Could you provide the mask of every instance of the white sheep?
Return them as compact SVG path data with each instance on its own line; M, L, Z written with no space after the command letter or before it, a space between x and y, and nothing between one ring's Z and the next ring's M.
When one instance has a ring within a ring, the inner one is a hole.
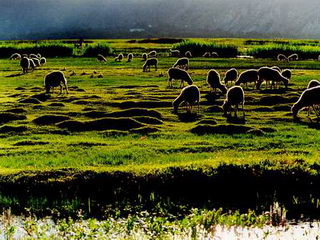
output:
M184 69L174 68L169 68L168 73L169 78L168 79L168 86L169 88L173 87L172 82L173 79L180 80L181 80L180 87L180 88L184 86L184 81L185 81L189 84L187 85L192 85L193 83L193 82L190 76L187 71L183 70Z
M41 66L46 64L46 58L45 57L41 57L40 60L40 62Z
M299 59L298 54L294 53L295 54L291 54L289 57L288 55L288 61L297 61Z
M120 61L118 62L123 61L121 60L125 57L124 56L121 52L115 59L115 61Z
M187 104L187 112L192 113L194 105L197 103L198 105L198 110L199 112L200 93L200 91L198 87L194 85L190 85L185 87L181 90L181 91L180 95L173 101L174 112L177 113L179 105L184 102Z
M188 58L192 57L192 53L190 51L186 51L185 53L185 57L190 57Z
M157 56L157 52L154 50L152 51L151 51L147 54L149 58L150 57L156 57Z
M50 93L50 89L53 88L52 92L53 94L54 87L56 87L60 86L60 95L63 91L63 87L65 88L67 95L68 93L67 81L66 79L63 72L59 71L54 71L47 74L44 79L44 84L46 91L46 93Z
M20 60L22 58L20 54L19 53L15 53L11 55L9 59L12 60Z
M189 59L186 57L182 57L184 58L180 58L175 62L176 63L172 66L175 67L183 69L188 70L189 66Z
M228 82L231 82L232 84L232 82L237 80L238 76L238 71L234 68L232 68L228 70L225 74L225 76L223 81L227 86Z
M30 59L26 57L23 57L20 61L20 65L22 68L23 73L28 73L28 69L30 68Z
M202 57L211 57L211 53L209 52L205 52Z
M31 59L34 63L35 67L39 67L41 64L40 65L40 60L37 58L33 58Z
M320 84L320 82L317 80L310 80L307 86L307 89L312 88L316 86L319 86Z
M276 70L280 72L282 72L280 67L276 66L272 66L271 68Z
M38 58L37 54L35 54L31 53L30 55L29 53L29 58L32 58L30 59L34 58Z
M148 57L147 54L148 53L143 53L142 56L142 61L146 61Z
M127 56L127 62L131 62L133 58L133 54L131 53L130 52Z
M292 71L288 69L283 69L285 70L280 71L282 76L283 76L289 79L290 80L292 75Z
M288 87L289 79L283 76L282 75L279 71L268 67L262 67L258 70L259 80L256 86L258 90L260 87L263 81L270 81L272 82L271 87L271 89L273 85L275 88L275 84L282 81L286 89Z
M179 57L180 55L180 51L178 50L174 50L170 49L170 55L173 57Z
M320 97L319 99L320 93L320 86L316 86L305 90L301 95L297 102L292 106L291 111L292 111L294 120L296 120L298 116L298 112L304 108L308 108L308 118L312 107L313 108L317 116L319 116L319 112L317 108L317 107L320 103Z
M235 116L237 116L237 114L239 106L240 105L242 106L243 116L245 115L244 112L244 105L245 99L244 92L241 86L233 86L227 91L226 98L222 106L224 113L224 115L227 115L227 113L232 111L232 106L234 106L234 108L233 108Z
M151 59L147 59L144 64L143 67L143 72L145 72L149 70L150 72L150 67L153 66L155 67L155 71L157 71L157 69L158 59L156 58L149 58Z
M217 57L215 58L219 57L218 53L216 52L211 52L211 57Z
M255 87L259 79L258 70L254 69L250 69L241 73L238 78L236 82L235 81L235 85L246 84L246 87L248 83L254 83L254 87Z
M278 61L289 62L288 58L283 54L279 54L278 53L277 58Z
M216 89L220 89L220 91L224 94L226 94L227 90L226 86L225 85L221 83L220 76L220 75L216 70L212 69L208 71L206 81L211 88L216 94Z
M105 57L101 54L98 54L97 56L97 60L101 63L102 62L106 62L107 61Z

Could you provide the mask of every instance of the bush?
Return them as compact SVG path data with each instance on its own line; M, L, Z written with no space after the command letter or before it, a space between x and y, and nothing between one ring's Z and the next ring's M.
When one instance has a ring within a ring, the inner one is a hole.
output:
M220 58L221 57L235 57L237 56L239 52L237 46L233 45L221 44L211 43L207 43L197 42L185 40L180 43L173 45L172 49L174 49L178 50L182 53L184 53L187 51L191 51L194 57L195 56L201 56L206 52L217 52Z
M85 48L83 56L88 57L95 57L99 54L101 54L105 56L110 55L114 52L108 44L99 44L95 46L89 46Z

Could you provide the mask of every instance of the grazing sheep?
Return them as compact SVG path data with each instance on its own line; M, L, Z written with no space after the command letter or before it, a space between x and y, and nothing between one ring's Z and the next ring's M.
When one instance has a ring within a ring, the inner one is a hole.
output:
M288 58L283 54L279 54L278 53L277 58L278 61L289 62Z
M319 112L317 108L317 107L320 103L320 97L319 99L320 93L320 86L316 86L305 90L301 95L297 102L292 106L291 111L292 111L294 120L296 120L298 116L298 112L302 109L304 108L308 108L308 118L312 107L313 108L317 116L319 116Z
M142 61L146 61L148 57L147 54L148 53L143 53L142 56Z
M45 65L46 63L46 58L45 57L41 57L40 59L40 63L41 65Z
M11 55L9 59L12 60L20 60L22 58L20 54L19 53L15 53Z
M238 78L236 82L235 81L235 85L240 85L242 83L247 85L249 83L254 83L254 87L255 87L259 79L258 70L254 69L250 69L241 73Z
M97 60L101 63L102 62L106 62L107 61L105 57L101 54L98 54L97 56Z
M23 73L28 73L28 69L30 68L30 59L26 57L23 57L20 61L20 65L22 68Z
M172 82L173 79L179 80L179 79L181 80L180 87L180 88L184 86L184 81L185 81L189 84L187 85L192 85L193 83L193 82L190 76L187 71L183 70L184 69L174 68L169 68L168 73L169 78L168 81L168 86L169 88L173 87Z
M285 70L281 71L281 75L284 77L288 78L290 81L292 74L291 70L287 69L283 69Z
M275 88L275 83L279 82L283 82L283 83L286 89L288 87L289 79L283 76L282 75L280 72L274 69L267 67L262 67L258 70L259 80L257 84L257 89L260 89L260 87L263 81L270 81L272 82L271 87L271 89L273 85Z
M233 110L236 117L240 103L242 105L243 117L244 115L244 103L245 101L244 92L241 86L233 86L227 91L226 98L222 106L224 113L224 115L227 115L227 113L232 111L232 106L235 106Z
M184 58L179 58L173 66L174 67L180 68L183 69L188 70L189 66L189 59L186 57L182 57Z
M65 88L67 95L69 92L68 93L67 81L62 71L54 71L47 74L44 79L44 84L46 91L46 93L50 93L50 89L53 88L52 92L53 94L54 87L56 87L60 86L60 95L63 91L63 87Z
M127 62L131 62L133 58L133 54L131 53L130 52L127 56Z
M237 80L238 76L238 71L234 68L232 68L228 70L225 74L225 76L223 81L227 86L228 82L231 82L232 84L232 82Z
M42 57L40 53L38 53L37 56L38 60L39 59Z
M190 51L186 51L185 53L185 57L190 57L188 58L192 57L192 53Z
M315 87L320 85L320 82L317 80L310 80L308 84L307 89Z
M31 59L34 63L35 67L39 67L40 65L40 60L37 58L33 58Z
M34 60L29 58L30 64L30 66L31 72L35 70L36 66L36 64Z
M190 85L185 87L181 90L181 91L180 95L173 101L174 112L177 113L178 113L178 108L181 103L184 102L187 104L187 112L192 113L194 105L197 103L198 105L198 110L199 112L200 93L200 91L198 87L194 85Z
M154 50L152 51L151 51L147 54L149 58L150 57L156 57L157 56L157 52Z
M209 52L205 52L202 57L211 57L211 53Z
M281 72L281 71L280 67L276 66L272 66L271 68L276 70L280 72Z
M179 57L180 55L180 51L178 50L174 50L170 49L170 55L173 57Z
M29 58L33 59L31 58L37 58L39 57L35 54L31 53L30 55L29 53Z
M124 56L121 52L115 59L115 61L120 61L118 62L123 61L121 60L125 57Z
M220 76L220 75L216 70L212 69L210 71L209 69L207 76L206 81L211 88L216 94L216 89L218 88L224 95L227 91L227 89L225 85L221 83Z
M157 71L157 69L158 59L156 58L149 58L151 59L147 59L143 66L143 72L146 72L148 69L150 72L150 66L154 66L155 67L155 71Z
M298 54L294 53L295 54L291 54L289 57L288 55L288 61L297 61L299 59Z
M211 57L219 57L219 56L217 52L211 52Z

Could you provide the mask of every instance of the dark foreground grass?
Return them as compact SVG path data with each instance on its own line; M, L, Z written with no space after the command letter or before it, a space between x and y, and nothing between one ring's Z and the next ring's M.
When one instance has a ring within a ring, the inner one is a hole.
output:
M247 208L266 209L273 201L280 201L286 204L294 216L302 212L317 213L319 179L319 125L315 116L307 119L305 110L300 113L301 122L294 122L290 113L290 108L311 79L317 79L320 67L318 61L300 61L284 63L262 59L243 59L229 58L207 59L201 57L190 59L190 74L201 93L200 111L195 115L185 114L185 107L180 107L178 116L173 113L171 103L179 93L178 82L174 82L174 89L167 89L167 70L177 59L160 55L158 71L142 72L142 60L137 55L132 62L115 62L111 59L101 65L95 58L48 58L47 64L31 73L22 76L18 61L0 60L1 69L0 104L1 115L0 136L0 168L2 205L23 211L24 207L32 207L37 213L48 214L54 205L67 215L70 210L75 214L79 206L94 215L102 214L101 206L114 205L124 209L125 205L139 203L144 209L153 208L159 204L168 210L171 206L224 206L228 208ZM233 66L241 71L250 68L258 68L265 65L292 69L292 78L288 90L267 90L263 85L261 91L246 88L245 119L224 118L220 109L225 96L211 94L205 82L207 71L214 68L222 75ZM70 95L44 94L43 77L51 70L63 70L68 80ZM18 118L8 120L8 112ZM127 47L133 43L120 42ZM116 125L115 118L124 123ZM151 43L146 43L148 50Z

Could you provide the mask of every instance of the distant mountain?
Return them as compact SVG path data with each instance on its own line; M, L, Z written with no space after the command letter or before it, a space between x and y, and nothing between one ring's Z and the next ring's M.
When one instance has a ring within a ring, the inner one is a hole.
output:
M89 0L1 0L0 17L0 39L28 39L51 38L77 38L81 36L85 38L134 38L157 37L236 37L259 38L320 38L320 1L316 0L227 0Z

